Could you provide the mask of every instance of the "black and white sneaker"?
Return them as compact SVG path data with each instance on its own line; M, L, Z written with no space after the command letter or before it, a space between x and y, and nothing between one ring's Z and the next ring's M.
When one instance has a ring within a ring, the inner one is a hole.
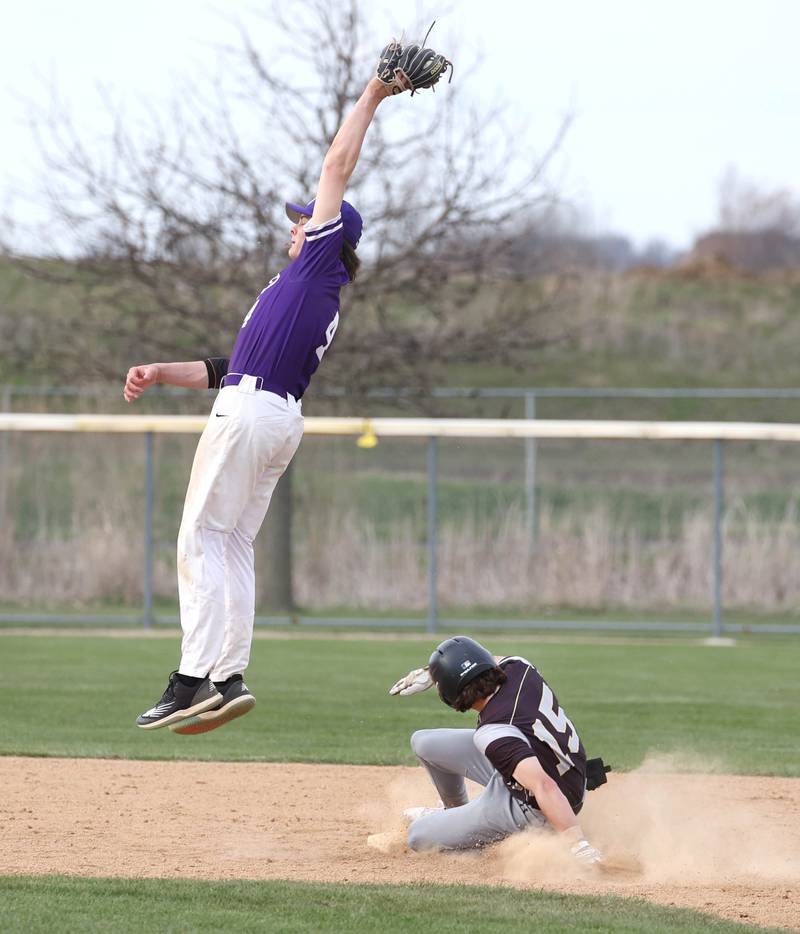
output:
M170 674L169 682L165 691L159 702L152 708L138 717L136 723L141 729L155 729L171 725L215 706L221 701L221 695L207 677L198 685L194 687L184 685L177 679L177 670Z
M183 735L195 735L213 730L247 713L255 706L256 700L245 684L241 674L236 674L217 687L221 692L222 698L218 705L211 709L174 724L169 728L174 732Z

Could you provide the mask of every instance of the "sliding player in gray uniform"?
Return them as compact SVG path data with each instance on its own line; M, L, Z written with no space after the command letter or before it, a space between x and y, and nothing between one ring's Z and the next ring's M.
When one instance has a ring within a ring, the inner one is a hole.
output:
M412 820L407 840L411 849L464 849L493 843L521 830L549 827L561 835L581 864L590 865L602 862L602 853L588 842L577 819L586 792L605 782L606 768L600 759L588 761L575 727L534 665L518 656L497 657L472 639L461 636L444 641L433 653L427 668L412 671L391 688L389 694L407 696L424 690L436 683L441 700L458 711L475 710L479 715L476 729L436 729L416 731L411 738L412 749L428 772L441 798L444 808L415 808L405 812ZM470 802L468 798L464 777L483 785L485 790Z
M255 609L253 541L265 517L275 487L299 445L304 428L300 400L338 330L340 289L355 278L358 262L355 252L362 230L361 216L343 197L377 107L386 98L414 86L395 69L402 50L392 42L379 63L379 77L373 78L340 128L324 160L316 198L306 205L288 203L285 210L293 223L288 253L291 263L269 281L245 317L229 360L218 357L186 363L151 364L133 367L128 374L123 396L131 403L148 387L158 383L201 389L221 387L195 455L178 540L178 581L183 642L180 662L159 702L137 719L137 726L150 730L167 726L184 735L209 731L250 710L256 701L242 679L249 660Z

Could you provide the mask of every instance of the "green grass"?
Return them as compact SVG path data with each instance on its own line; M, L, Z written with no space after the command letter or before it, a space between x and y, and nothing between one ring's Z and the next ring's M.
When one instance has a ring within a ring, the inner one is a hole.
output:
M472 715L459 715L442 705L433 692L402 699L387 696L388 685L411 668L424 664L435 642L390 640L274 639L255 641L247 682L260 701L254 712L232 727L197 737L179 737L166 730L146 732L134 727L135 716L155 703L178 656L178 639L79 637L0 636L4 668L4 727L0 741L0 754L176 759L413 764L407 739L417 728L472 725ZM787 639L743 642L732 648L712 648L689 644L537 643L535 639L500 635L484 639L496 653L521 653L538 665L574 722L590 755L601 755L618 769L634 769L650 753L675 754L677 767L713 766L726 772L800 776L800 732L796 712L800 704L800 642Z
M549 624L574 621L595 624L592 633L646 641L672 639L683 640L712 634L712 608L695 610L671 606L655 607L647 611L627 607L537 606L518 606L477 604L469 607L439 607L439 631L446 632L467 622L476 631L511 636L544 632L565 641L588 638L586 632L563 628L554 633ZM317 608L297 607L293 616L303 618L302 626L292 622L292 617L283 610L263 609L263 617L270 621L257 623L257 631L295 636L298 632L333 633L427 633L427 611L403 607L383 609L342 604ZM143 624L142 601L104 600L77 604L69 601L50 601L20 602L0 600L0 617L9 614L9 620L0 619L0 629L84 629L89 636L93 630L111 628L139 633ZM744 633L735 632L736 639L749 639L753 633L760 638L778 635L764 632L763 626L800 626L800 615L791 612L725 609L723 614L724 626L744 627ZM179 612L177 598L155 597L153 606L157 632L174 630ZM678 628L659 630L635 629L644 622L692 624L703 628L694 635ZM630 630L602 629L602 623L630 623ZM404 621L393 630L391 624L394 619ZM61 616L69 617L69 622L57 621ZM536 621L547 624L537 630ZM488 620L494 621L490 627L483 624ZM26 617L18 622L14 616ZM525 630L518 628L523 621Z
M207 882L189 881L0 877L3 911L3 930L9 934L92 932L139 934L143 931L184 932L206 931L269 932L413 932L452 934L477 931L504 934L511 931L570 932L594 931L637 932L743 932L755 929L690 910L660 907L639 900L605 896L580 896L482 887L309 884L290 882Z

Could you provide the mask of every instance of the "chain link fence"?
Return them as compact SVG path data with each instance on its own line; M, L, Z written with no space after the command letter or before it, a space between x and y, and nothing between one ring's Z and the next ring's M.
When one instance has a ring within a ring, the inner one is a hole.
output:
M428 628L479 622L483 625L722 631L758 626L760 630L794 631L800 596L800 533L795 445L771 441L586 439L574 438L379 437L375 447L357 445L357 438L308 434L271 510L258 544L259 613L262 621ZM190 434L78 434L0 431L3 523L0 541L2 608L4 620L172 622L176 619L174 544L196 437ZM530 442L535 443L534 497L531 503Z

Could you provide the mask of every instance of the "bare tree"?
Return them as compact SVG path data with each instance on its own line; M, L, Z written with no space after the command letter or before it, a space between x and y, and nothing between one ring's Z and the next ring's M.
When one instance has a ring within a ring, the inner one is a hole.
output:
M789 236L800 237L800 195L787 188L767 188L741 176L734 167L729 167L723 174L719 187L718 228L722 231L733 233L761 231L777 231Z
M48 201L60 234L40 248L48 262L21 260L29 271L62 287L76 313L65 318L51 373L74 382L80 374L116 379L129 364L153 357L172 359L228 352L241 317L267 279L286 262L284 200L312 197L324 151L371 72L376 51L363 0L313 0L304 6L305 23L286 22L277 3L270 18L286 49L267 56L242 28L240 46L229 51L224 86L193 87L183 93L168 117L152 113L146 134L109 105L114 124L106 148L98 153L63 107L36 122L48 180ZM445 379L444 368L452 364L523 363L538 344L552 339L557 329L547 323L564 290L552 281L533 285L523 265L505 262L511 248L539 225L552 198L543 175L567 125L538 157L530 153L501 108L469 104L458 77L431 105L411 101L405 119L375 122L347 196L364 214L363 267L357 283L343 294L345 325L315 385L344 390L352 398L375 384L426 388Z
M800 196L787 188L767 189L743 177L733 168L729 168L723 175L719 188L719 212L717 228L698 238L689 256L689 262L716 262L749 273L760 273L772 270L800 268Z

